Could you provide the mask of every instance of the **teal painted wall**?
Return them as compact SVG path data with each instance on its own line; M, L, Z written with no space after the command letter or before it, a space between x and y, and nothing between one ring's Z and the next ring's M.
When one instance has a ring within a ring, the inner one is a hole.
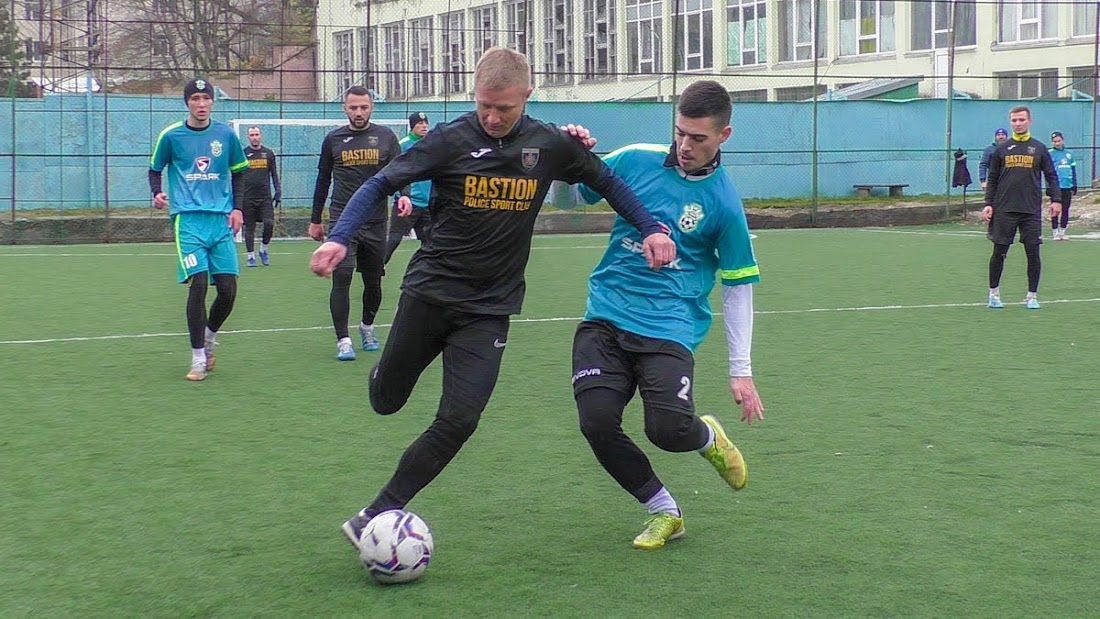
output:
M13 197L16 209L101 207L109 194L111 206L148 206L147 165L154 138L165 125L183 118L186 110L180 98L70 95L0 103L0 208L10 208ZM822 196L849 196L854 183L878 182L909 183L908 194L945 192L944 118L945 100L841 101L819 103L819 191ZM723 150L723 162L745 197L768 198L808 197L811 193L812 103L745 103L734 104L733 135ZM528 113L549 122L584 124L600 139L596 150L603 153L632 142L666 142L671 138L671 106L658 103L531 102ZM271 128L264 141L279 153L286 206L308 206L312 192L320 140L326 129ZM1035 119L1033 133L1045 142L1052 130L1061 130L1079 161L1079 178L1090 178L1091 102L1045 101L1031 103ZM996 127L1007 126L1008 101L955 100L953 148L963 147L970 154L970 172L976 180L978 159ZM343 118L339 103L282 103L266 101L218 101L214 118ZM412 111L426 111L433 124L469 111L471 104L432 102L417 107L401 103L379 103L373 117L401 121Z

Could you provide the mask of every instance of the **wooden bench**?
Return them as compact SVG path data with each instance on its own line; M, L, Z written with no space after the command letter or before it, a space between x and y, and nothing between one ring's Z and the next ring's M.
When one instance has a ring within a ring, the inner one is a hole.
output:
M888 188L889 196L894 197L898 197L903 195L903 188L908 187L908 184L893 184L888 183L884 184L854 184L853 186L858 196L863 197L870 197L872 188Z

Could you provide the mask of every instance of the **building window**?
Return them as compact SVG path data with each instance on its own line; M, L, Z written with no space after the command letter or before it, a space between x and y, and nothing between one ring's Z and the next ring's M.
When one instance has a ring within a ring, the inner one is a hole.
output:
M358 42L358 72L363 78L357 82L369 89L377 91L378 79L376 64L373 60L374 56L373 49L378 38L378 26L368 28L362 27L356 29L356 35Z
M934 0L930 2L922 1L911 3L912 16L911 49L916 50L948 49L949 45L952 4L951 0ZM976 0L959 0L957 4L955 43L956 47L974 46L976 42Z
M827 87L819 84L816 87L811 85L783 88L778 88L775 90L776 96L776 101L804 101L812 99L816 96L824 95L827 91Z
M36 62L42 60L42 55L43 47L41 41L30 39L25 39L25 56L27 61Z
M633 73L655 73L661 70L662 64L662 0L626 0L626 18L629 65L628 70Z
M342 96L345 91L354 85L353 48L353 31L349 30L334 33L333 39L337 90Z
M733 66L746 66L766 63L767 40L766 35L766 2L762 0L727 0L727 64Z
M1095 36L1097 4L1090 1L1090 3L1076 3L1073 5L1072 20L1072 36L1087 36L1091 37Z
M532 7L532 0L517 0L504 4L506 21L507 39L505 44L509 47L527 55L529 59L533 59L533 46L531 37L533 12Z
M1035 71L1024 72L998 73L998 98L1010 100L1017 99L1050 99L1058 97L1058 69L1044 69Z
M25 19L37 21L41 19L43 15L43 0L25 0Z
M405 97L404 44L403 22L396 22L382 26L383 46L383 57L385 76L385 97L390 100L401 99Z
M767 89L757 89L755 90L731 91L730 96L732 102L768 102L768 93Z
M817 34L818 58L823 58L827 56L826 15L826 3L821 0L779 0L777 4L779 28L779 61L804 61L813 59L814 37L814 30ZM818 20L814 19L814 10L818 11Z
M544 85L559 85L571 83L573 70L573 34L572 30L573 0L545 0L543 53Z
M153 56L162 58L170 56L170 44L168 36L166 34L158 32L153 34L150 38L151 46L151 51Z
M614 75L616 71L616 39L615 0L584 0L584 55L585 61L584 78L593 79L597 77Z
M433 85L432 21L432 17L426 17L410 21L409 37L410 41L410 70L412 77L411 91L413 96L426 96L434 94Z
M466 93L466 83L465 62L463 52L465 45L464 16L462 10L442 15L442 50L443 88L445 93Z
M894 17L895 5L894 0L841 0L840 9L840 55L849 56L887 52L895 50L895 21Z
M709 69L713 67L713 21L712 0L686 0L683 4L684 9L677 21L679 50L676 56L676 65L678 69L691 70Z
M472 14L474 22L474 39L475 48L478 57L491 47L496 46L497 32L497 9L495 5L491 5L472 9Z
M1070 68L1070 77L1071 81L1070 88L1093 97L1096 97L1096 77L1092 66Z
M1000 0L1000 42L1005 43L1033 41L1057 38L1057 6L1053 1L1035 0Z

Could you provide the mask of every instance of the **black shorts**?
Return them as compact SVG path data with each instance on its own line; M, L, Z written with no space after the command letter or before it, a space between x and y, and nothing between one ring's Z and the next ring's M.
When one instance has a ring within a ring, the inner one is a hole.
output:
M643 399L666 408L694 413L693 390L694 358L689 350L676 342L646 337L628 332L602 321L583 321L576 329L573 346L573 373L572 382L575 395L593 387L605 387L631 396L637 388L641 392Z
M1003 245L1012 245L1018 230L1020 242L1025 245L1036 245L1042 243L1042 220L1040 214L1013 212L999 212L995 210L988 236L993 243Z
M257 222L263 222L274 221L274 216L273 203L271 198L250 198L246 197L243 202L242 209L245 224L253 224Z
M349 242L347 254L337 269L355 269L362 273L385 275L384 260L386 244L386 221L371 222L360 228Z

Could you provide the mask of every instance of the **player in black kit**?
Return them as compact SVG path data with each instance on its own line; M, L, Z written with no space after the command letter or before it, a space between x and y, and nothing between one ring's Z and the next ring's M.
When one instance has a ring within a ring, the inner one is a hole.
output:
M431 179L433 190L430 205L432 234L410 260L392 328L381 358L370 375L369 396L373 409L384 416L401 410L423 370L438 356L443 354L443 391L434 422L405 451L392 478L370 505L342 525L343 532L357 548L362 529L376 513L404 506L445 468L476 428L495 385L504 349L508 340L509 316L520 311L525 290L524 271L528 260L535 219L552 180L585 183L606 197L614 209L642 233L644 255L652 268L659 268L675 259L675 246L663 225L654 220L626 185L600 159L557 127L526 116L523 109L531 92L529 63L520 52L495 46L482 54L474 73L476 111L439 126L358 190L330 234L330 240L314 252L310 268L323 276L342 260L358 222L386 213L379 199L414 181Z
M992 220L989 235L995 246L989 264L989 285L988 308L999 309L1004 307L1000 297L999 285L1007 253L1018 231L1027 257L1028 292L1024 301L1027 308L1036 310L1040 308L1037 296L1041 267L1039 248L1042 241L1042 195L1040 189L1040 174L1045 177L1052 219L1061 214L1059 181L1046 145L1030 136L1031 115L1028 107L1018 106L1009 111L1013 136L999 145L991 156L985 196L986 205L981 212L982 220Z
M247 128L248 146L244 148L244 153L249 165L243 176L244 240L247 253L247 267L256 267L256 257L254 252L255 224L258 220L263 225L259 257L262 264L267 267L270 263L268 248L273 236L274 224L274 208L281 200L281 189L277 171L275 152L262 145L262 133L259 127L255 126ZM272 195L272 184L275 190Z
M361 185L384 167L401 152L396 135L386 127L370 123L373 102L368 89L356 86L349 89L345 94L343 107L350 123L327 134L322 145L314 194L309 236L318 241L325 240L321 220L330 182L333 188L329 212L330 227L338 219L352 195ZM381 302L381 289L387 233L385 210L373 212L342 240L349 251L333 272L329 303L337 344L337 358L342 361L355 360L356 354L348 333L348 321L350 310L350 290L353 270L359 270L364 286L362 305L362 318L358 329L363 351L377 351L380 345L373 328L374 319ZM386 203L384 197L376 202L382 205Z

